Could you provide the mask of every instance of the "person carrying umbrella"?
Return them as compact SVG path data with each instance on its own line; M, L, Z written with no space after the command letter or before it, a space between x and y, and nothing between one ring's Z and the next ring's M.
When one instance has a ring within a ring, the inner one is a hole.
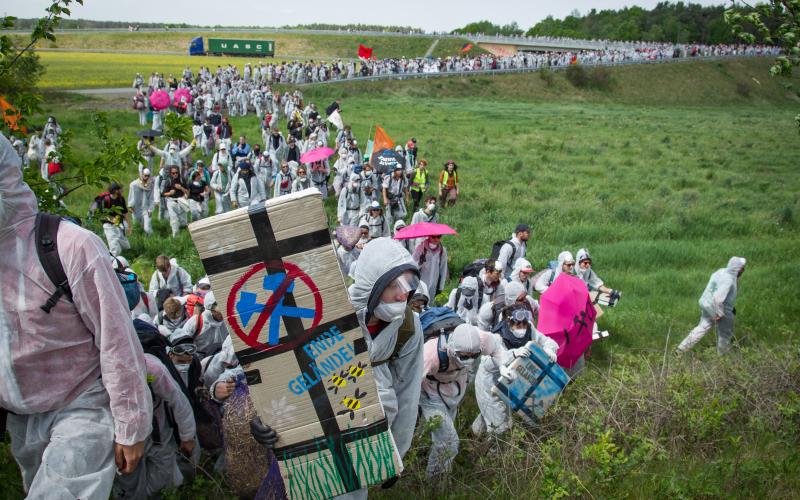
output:
M451 206L455 206L459 192L457 166L453 160L449 160L445 165L439 177L439 195L441 207Z

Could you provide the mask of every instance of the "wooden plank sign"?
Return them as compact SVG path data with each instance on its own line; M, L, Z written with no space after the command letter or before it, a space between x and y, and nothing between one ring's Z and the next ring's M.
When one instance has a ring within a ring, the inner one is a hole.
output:
M528 346L533 354L529 357L516 358L508 367L518 375L515 380L509 381L501 377L497 384L491 390L529 424L535 424L544 414L547 409L554 403L558 396L570 381L569 377L559 365L550 361L547 355L535 342L529 342Z
M377 394L365 340L349 298L332 244L320 192L310 189L269 200L264 204L243 208L192 223L189 229L226 320L238 358L247 375L254 407L263 422L277 431L279 440L274 451L288 495L292 498L329 498L370 485L380 483L401 473L402 465Z

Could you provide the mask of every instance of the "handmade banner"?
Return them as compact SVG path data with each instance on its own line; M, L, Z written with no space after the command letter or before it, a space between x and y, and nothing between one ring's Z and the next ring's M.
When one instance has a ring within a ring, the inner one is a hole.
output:
M556 341L559 345L558 356L558 363L565 368L572 368L590 345L592 341L592 332L597 313L589 295L588 289L585 283L580 279L562 272L547 290L540 296L540 307L537 328L540 332Z
M561 392L571 379L559 365L550 361L546 353L535 343L529 341L528 346L533 354L529 357L516 358L508 367L517 374L516 380L511 381L501 378L492 390L496 395L529 424L535 424L544 414L547 409L554 403Z
M363 334L349 299L331 240L321 196L317 189L311 189L269 200L265 204L244 208L192 223L189 229L219 303L224 305L224 313L239 360L246 373L255 410L264 423L276 430L280 439L274 451L289 498L329 498L385 481L401 473L402 465L379 400Z

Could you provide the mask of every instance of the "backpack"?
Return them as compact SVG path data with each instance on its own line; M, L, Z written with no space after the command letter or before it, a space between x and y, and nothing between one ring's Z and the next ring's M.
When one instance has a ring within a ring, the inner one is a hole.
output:
M475 293L478 295L478 299L477 303L475 307L478 311L480 309L484 296L483 290L484 286L482 280L478 279L478 289ZM462 294L462 289L460 286L456 288L456 293L454 303L454 307L458 308L458 304Z
M502 247L507 244L511 245L512 251L506 263L504 263L506 269L512 269L513 261L516 250L516 248L510 240L500 240L493 243L490 259L498 260Z
M558 266L558 261L554 260L549 260L546 268L539 272L529 279L534 285L546 272L551 271L555 271ZM556 276L556 272L552 272L548 281L547 286L551 286Z
M193 316L196 304L201 304L199 305L204 306L204 302L203 298L193 293L188 295L186 300L185 307L188 316Z
M392 355L384 360L370 363L372 367L376 367L394 360L399 357L399 353L405 345L415 334L415 324L413 311L410 307L406 307L405 319L399 328L394 350L393 351Z
M440 336L443 334L448 335L458 326L464 322L453 309L446 307L433 307L423 311L420 315L420 319L423 331L424 341Z
M461 280L466 277L479 277L480 271L484 268L486 263L488 259L478 259L462 267Z

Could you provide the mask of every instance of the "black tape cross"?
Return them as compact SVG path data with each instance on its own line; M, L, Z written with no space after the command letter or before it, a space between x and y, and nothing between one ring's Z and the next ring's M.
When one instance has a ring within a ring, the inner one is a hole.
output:
M335 466L347 491L354 491L361 488L360 482L353 466L351 458L341 437L341 432L338 425L334 411L328 398L324 384L316 384L308 389L308 393L311 398L314 410L329 444ZM279 245L275 236L265 205L251 205L248 209L249 218L268 274L286 273L283 263ZM298 338L304 335L305 331L301 318L282 316L283 322L290 340ZM316 366L315 362L303 348L303 343L293 349L299 367L303 367L312 365ZM292 293L288 292L284 296L284 302L287 306L297 307ZM240 262L237 267L242 267Z

